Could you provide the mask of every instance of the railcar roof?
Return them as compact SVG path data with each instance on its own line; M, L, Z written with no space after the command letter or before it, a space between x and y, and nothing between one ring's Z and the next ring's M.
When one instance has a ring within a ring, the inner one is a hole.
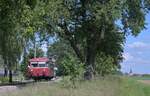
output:
M33 58L28 61L32 62L48 62L49 60L49 59L45 57L42 57L38 58Z

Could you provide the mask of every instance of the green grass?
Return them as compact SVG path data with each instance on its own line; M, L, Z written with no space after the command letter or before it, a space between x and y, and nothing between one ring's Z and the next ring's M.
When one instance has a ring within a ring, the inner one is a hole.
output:
M120 85L120 96L150 96L150 85L146 85L137 81L137 80L141 79L142 81L143 78L136 79L131 77L130 78L126 78L122 79L122 81Z
M77 88L67 88L62 86L62 82L55 84L57 83L51 84L53 83L47 83L45 82L37 84L27 86L17 91L9 92L6 93L2 95L1 93L0 96L150 96L150 87L149 85L145 85L136 81L136 80L131 78L125 77L118 77L110 76L102 79L98 79L90 81L82 82L77 83ZM67 82L66 85L68 84Z

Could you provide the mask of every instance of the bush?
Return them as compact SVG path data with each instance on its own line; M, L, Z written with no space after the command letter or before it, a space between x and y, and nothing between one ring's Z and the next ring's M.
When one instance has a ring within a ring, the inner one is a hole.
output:
M9 82L9 78L7 77L0 77L0 83L8 83Z
M97 56L96 61L96 69L95 67L96 74L104 76L106 74L115 73L113 72L117 71L118 67L115 63L114 65L114 58L108 55L108 56L102 53L101 54Z
M22 63L19 68L19 71L22 72L23 75L26 76L27 68L28 64L26 63Z
M61 65L63 68L63 73L65 73L69 79L70 81L71 82L72 82L74 88L75 86L75 82L81 80L83 76L84 71L84 67L83 64L78 61L78 59L70 55L66 57L65 57L61 64Z

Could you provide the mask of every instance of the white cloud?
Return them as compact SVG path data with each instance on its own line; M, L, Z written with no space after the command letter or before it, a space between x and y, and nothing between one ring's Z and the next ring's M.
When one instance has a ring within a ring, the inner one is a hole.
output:
M129 53L124 53L123 56L126 62L127 61L132 60L134 57Z
M127 47L132 48L146 48L150 47L150 45L143 42L141 42L137 41L139 42L134 42L130 44L127 45Z
M148 64L149 65L150 64L150 60L145 58L138 55L134 56L135 55L131 55L131 53L124 53L123 56L125 60L124 59L124 63L128 64L132 65L130 64L135 65L139 65L140 63L140 65L144 64Z

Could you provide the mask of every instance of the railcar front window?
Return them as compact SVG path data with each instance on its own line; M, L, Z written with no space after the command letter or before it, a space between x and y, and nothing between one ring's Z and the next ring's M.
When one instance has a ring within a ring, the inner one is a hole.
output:
M39 67L46 67L46 64L39 64Z
M47 66L46 62L38 62L40 68L41 67L47 67Z
M31 63L32 67L38 67L38 64L37 63L33 63L32 65Z

